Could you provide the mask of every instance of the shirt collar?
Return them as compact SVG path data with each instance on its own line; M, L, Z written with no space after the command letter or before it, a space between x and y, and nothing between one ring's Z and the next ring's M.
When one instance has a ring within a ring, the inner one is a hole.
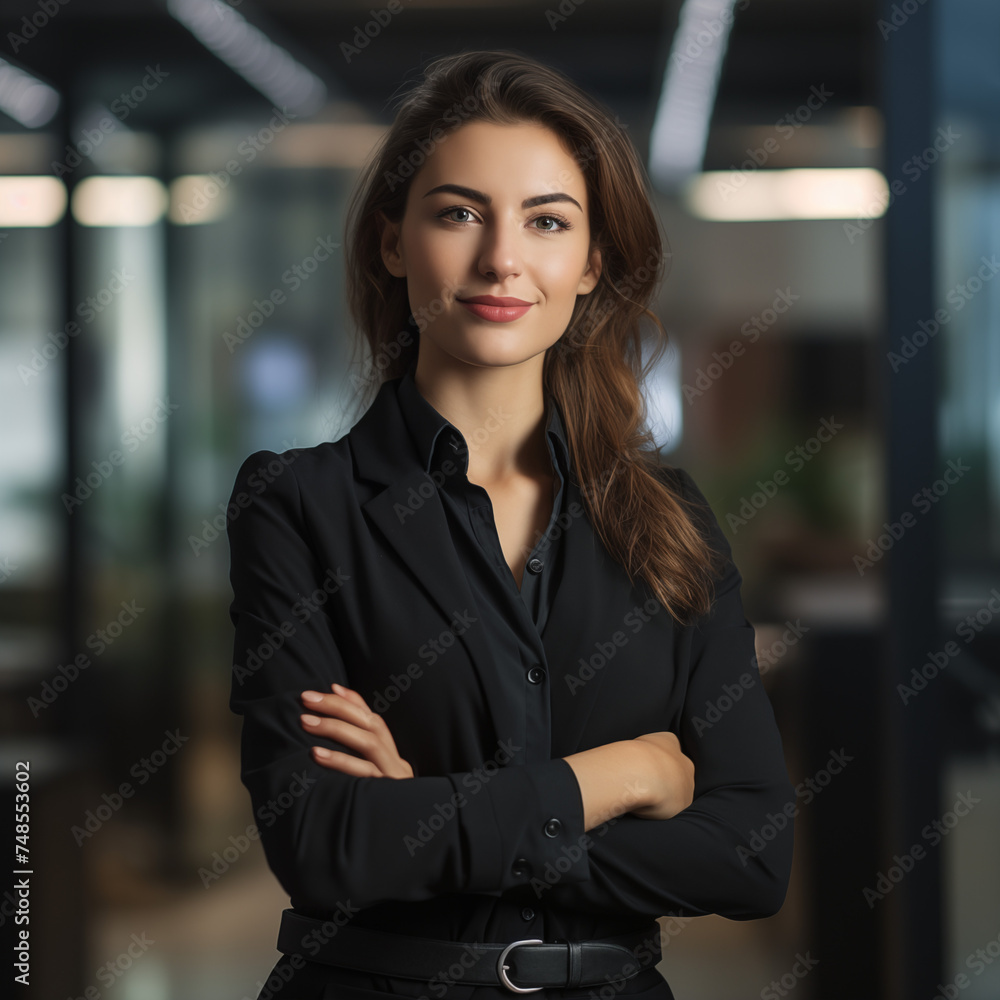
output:
M461 432L433 407L420 392L415 383L415 362L413 361L400 379L398 389L398 399L404 418L417 448L421 463L428 474L440 469L447 457L457 462L463 474L467 474L468 464L467 444ZM546 432L552 454L564 479L568 476L570 468L569 449L565 428L558 405L551 393L544 393L549 415Z

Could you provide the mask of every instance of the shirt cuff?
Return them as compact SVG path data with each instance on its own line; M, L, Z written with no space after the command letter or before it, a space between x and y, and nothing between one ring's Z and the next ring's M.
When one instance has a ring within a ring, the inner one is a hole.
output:
M532 886L538 894L557 885L585 881L591 879L588 850L591 840L585 830L582 795L575 773L563 757L532 765L510 765L492 773L482 770L448 773L455 790L453 801L461 828L470 892L504 891L519 886Z

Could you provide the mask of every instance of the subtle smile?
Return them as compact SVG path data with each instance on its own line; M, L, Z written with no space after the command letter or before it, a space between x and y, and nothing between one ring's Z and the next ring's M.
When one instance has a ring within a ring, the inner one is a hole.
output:
M467 299L456 299L465 307L480 318L493 322L510 322L523 316L531 307L532 303L512 297L480 296L475 296Z

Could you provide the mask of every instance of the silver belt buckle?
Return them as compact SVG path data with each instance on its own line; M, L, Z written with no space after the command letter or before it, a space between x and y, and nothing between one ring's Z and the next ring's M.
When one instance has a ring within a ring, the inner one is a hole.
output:
M505 947L498 959L497 966L497 971L502 984L510 990L519 993L524 993L537 991L543 989L543 987L521 987L517 986L511 982L506 973L509 966L504 964L504 960L512 949L521 945L537 943L544 943L542 939L523 939L511 943Z

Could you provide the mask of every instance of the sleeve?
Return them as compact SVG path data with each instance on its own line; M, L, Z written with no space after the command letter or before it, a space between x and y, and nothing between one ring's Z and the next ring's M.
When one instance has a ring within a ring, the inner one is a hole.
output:
M574 773L565 759L501 767L486 779L475 770L406 779L354 776L319 766L308 748L318 744L353 754L354 750L336 741L309 735L300 724L302 690L329 691L332 682L352 687L337 642L332 617L323 606L323 584L332 574L308 539L292 450L281 455L262 450L248 457L238 472L227 513L233 599L229 611L235 630L230 709L242 716L241 779L250 795L257 830L268 864L296 908L326 913L339 904L363 908L388 900L419 901L444 893L477 892L495 895L528 882L532 874L559 864L564 882L589 879L587 851L572 852L572 863L566 868L567 852L584 831L583 799Z
M668 820L649 820L626 813L589 832L590 880L560 889L560 902L600 913L695 916L713 913L740 920L771 916L783 906L791 869L796 794L785 765L781 739L769 699L762 686L755 651L753 627L744 616L740 593L742 579L732 559L731 548L704 496L686 471L677 468L685 498L698 506L693 513L710 543L725 555L725 569L715 585L715 597L711 611L690 627L690 670L678 734L682 750L695 764L695 790L692 805Z

